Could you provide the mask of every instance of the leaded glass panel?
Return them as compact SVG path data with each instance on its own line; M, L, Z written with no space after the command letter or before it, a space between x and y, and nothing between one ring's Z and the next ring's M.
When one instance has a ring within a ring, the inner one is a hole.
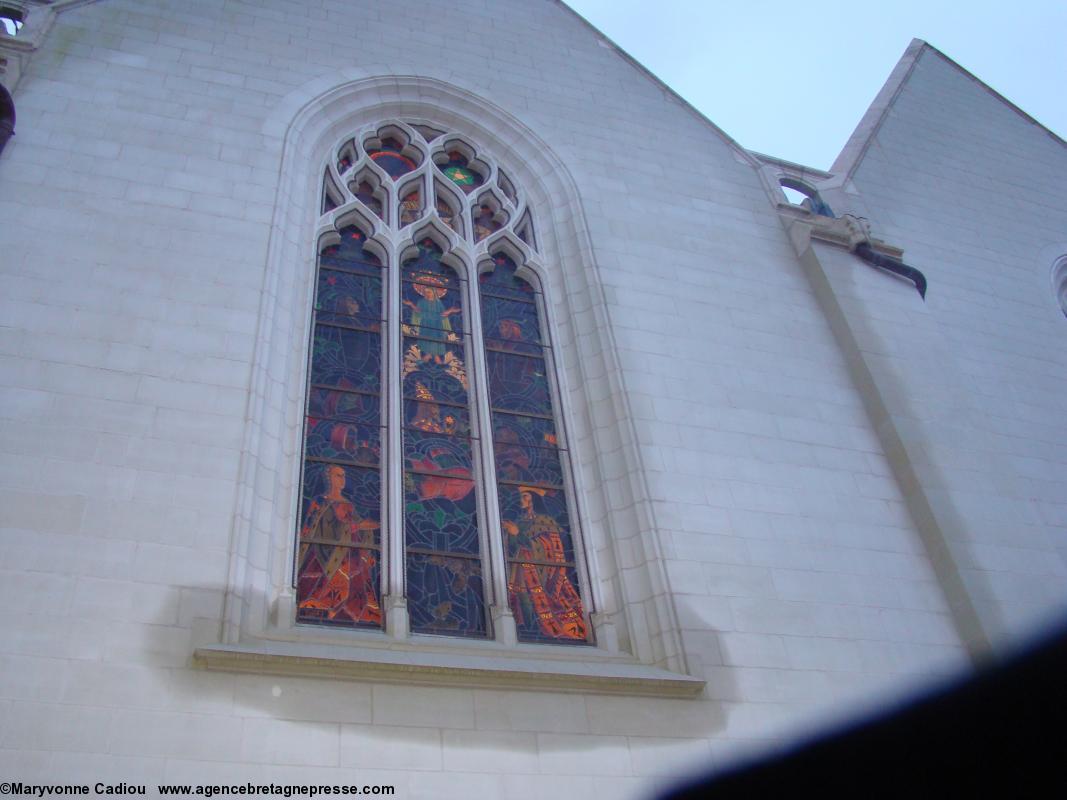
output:
M533 245L533 221L523 193L490 159L456 137L442 139L444 153L425 146L449 132L398 121L346 141L332 153L339 177L363 206L351 216L387 230L369 247L365 231L347 226L321 251L316 279L303 450L303 476L294 578L299 622L373 629L385 625L381 601L386 591L405 595L412 633L485 638L490 633L484 581L492 577L498 603L506 593L522 641L582 644L591 641L566 490L567 463L554 416L549 338L542 326L540 294L511 257L497 251L490 269L478 276L481 328L472 335L464 306L473 287L457 273L460 264L474 265L472 245L505 230L496 249L512 234ZM481 515L486 499L478 461L493 451L497 497L504 562L483 576ZM399 438L386 438L382 392L384 354L397 358L401 373L388 378L400 391ZM484 356L490 418L479 420L472 410L471 361ZM323 177L323 210L336 213L347 196L328 168ZM420 222L429 212L466 239L446 256L437 242L456 242ZM389 248L404 255L394 297L381 257ZM403 510L389 536L381 528L387 506ZM386 487L383 468L392 456L398 480ZM414 243L398 234L423 226ZM387 443L399 441L399 450L387 452ZM381 171L397 182L389 188Z
M405 427L420 431L467 437L471 435L469 415L465 407L457 405L443 405L423 399L404 400L404 417ZM424 398L432 397L426 389L416 386L416 394Z
M317 324L315 330L312 346L312 360L311 379L314 384L377 392L380 388L381 354L380 334L323 324Z
M412 632L476 636L487 635L482 589L477 501L469 410L469 383L464 334L462 283L451 268L441 263L441 250L429 240L420 243L416 257L403 265L401 327L404 334L402 376L405 424L403 432L405 541L407 556L407 594Z
M332 269L320 268L315 307L317 321L335 323L372 331L380 331L380 316L382 305L382 286L380 277L360 274Z
M471 167L467 158L461 153L457 151L449 151L447 155L447 160L438 164L439 170L465 193L469 193L484 182L483 176Z
M415 169L418 165L413 159L402 152L403 146L398 140L392 137L388 137L382 140L380 147L368 148L367 153L380 167L394 179L398 178Z
M486 359L492 408L496 410L551 416L552 410L550 391L546 373L545 362L542 358L487 350Z
M530 284L516 276L516 264L504 255L494 257L494 269L480 275L481 305L485 341L499 507L507 564L508 599L521 641L585 644L591 637L580 591L566 494L563 463L557 435L535 292Z
M459 343L464 327L462 308L462 298L459 287L456 283L448 281L445 277L430 274L414 273L415 281L403 281L402 317L404 334L408 336L421 336Z
M478 558L460 558L424 553L410 553L407 562L407 588L412 630L421 633L467 636L482 638L488 635L481 564Z
M366 236L350 226L340 231L340 240L321 251L315 294L315 323L312 337L304 444L304 462L296 571L297 621L338 626L380 628L384 622L380 605L382 488L381 481L381 371L382 269L379 257L365 250Z
M494 268L491 272L483 272L479 277L482 297L494 296L528 301L533 302L536 293L534 287L526 281L516 277L517 266L511 259L503 255L498 255L493 258Z

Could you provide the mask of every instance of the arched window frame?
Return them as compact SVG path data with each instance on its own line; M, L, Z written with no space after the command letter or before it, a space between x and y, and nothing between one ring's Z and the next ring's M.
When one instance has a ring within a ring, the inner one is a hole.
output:
M196 634L194 658L206 667L252 671L425 680L442 678L441 655L460 658L450 669L450 680L467 685L691 696L704 682L690 676L676 603L667 591L662 541L656 529L654 497L641 475L642 456L608 319L605 293L580 193L566 165L542 137L487 97L445 79L393 66L386 75L358 67L319 77L293 90L275 105L261 132L263 153L278 160L276 188L273 193L241 458L233 483L235 506L226 568L210 591L217 592L222 608L222 622L210 621ZM339 139L367 122L397 117L461 130L490 145L508 167L508 177L525 188L528 204L542 222L536 242L549 267L540 278L553 297L547 315L564 384L562 414L569 424L577 494L582 500L582 526L590 554L591 590L596 596L596 648L569 648L547 660L509 648L411 647L360 639L357 631L340 636L293 627L293 522L299 504L299 461L312 282L323 160ZM510 678L505 663L521 671Z
M479 276L496 268L492 256L503 255L519 266L515 276L532 287L544 345L543 353L562 470L570 540L583 612L580 626L587 634L576 643L592 644L595 640L590 618L596 609L587 555L581 531L577 492L569 454L558 372L553 356L552 331L544 290L546 270L533 246L519 238L517 230L534 242L535 216L520 188L481 145L459 131L442 133L427 141L419 127L402 120L388 119L367 124L341 137L327 157L322 174L318 250L338 237L340 229L352 224L366 235L366 245L380 254L386 280L382 364L383 405L382 558L378 595L385 612L385 631L394 638L407 639L413 634L409 613L404 539L403 393L398 391L404 336L401 329L404 268L422 240L429 239L442 251L441 261L457 273L463 296L464 341L470 382L469 403L471 415L484 600L491 623L487 638L513 645L518 637L509 602L509 562L500 518L485 345L482 333ZM482 179L466 193L451 183L439 166L458 151ZM381 216L350 189L354 178L369 172L378 178L377 186L384 189L387 212ZM412 167L394 178L378 164L375 154L391 136ZM407 189L417 184L422 195L419 218L403 223L399 210ZM437 192L446 192L449 207L463 215L462 235L438 216ZM294 556L294 588L299 567ZM491 215L493 228L480 223ZM560 639L556 644L573 644L575 640Z

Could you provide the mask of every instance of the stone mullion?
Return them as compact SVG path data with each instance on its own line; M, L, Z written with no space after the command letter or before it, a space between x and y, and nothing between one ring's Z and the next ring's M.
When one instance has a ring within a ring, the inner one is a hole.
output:
M386 409L386 474L384 482L384 494L387 506L383 558L383 575L387 576L386 613L386 629L394 638L405 639L410 635L410 624L406 597L405 574L404 521L402 436L403 432L403 393L399 378L401 374L402 340L399 312L402 294L401 271L399 264L400 246L394 245L390 253L390 263L384 300L386 311L384 329L385 353L382 386Z

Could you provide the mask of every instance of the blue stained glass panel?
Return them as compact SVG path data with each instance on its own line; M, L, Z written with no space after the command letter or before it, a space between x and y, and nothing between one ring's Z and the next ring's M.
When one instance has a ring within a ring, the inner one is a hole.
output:
M312 347L311 383L373 392L377 393L380 389L381 357L380 334L353 330L324 325L316 325Z
M541 354L541 331L535 304L487 296L482 299L483 328L486 339L486 344L489 348L537 355Z
M404 405L404 413L405 427L429 433L440 433L457 436L470 436L471 431L468 412L463 408L456 406L445 406L434 403L417 400L405 400Z
M494 269L490 272L482 272L479 277L483 298L489 295L502 296L522 300L533 301L535 294L534 286L515 276L517 265L508 256L498 254L493 257Z
M558 451L554 448L540 448L524 447L515 443L495 442L494 449L497 475L500 480L534 484L548 484L554 486L561 486L563 482L562 470Z
M381 421L379 396L331 390L311 387L309 395L308 416L317 419L330 418L336 420L359 424L365 426L377 426Z
M374 331L379 330L382 306L382 286L380 277L373 277L320 268L316 301L317 321L334 322Z
M300 539L317 541L326 544L351 545L380 545L381 494L380 471L376 468L363 468L306 460L304 471Z
M381 444L381 428L377 426L365 426L334 420L317 419L309 416L306 421L305 452L306 457L360 462L361 464L376 465L380 462Z
M417 244L417 255L404 262L402 278L406 280L422 280L427 276L433 276L437 285L458 286L460 281L454 269L447 265L442 263L443 252L431 238L425 238Z
M406 473L404 478L405 490L405 526L407 547L441 552L477 555L479 551L477 528L477 503L474 481L431 475Z
M502 353L489 350L486 354L491 405L496 410L548 415L553 413L544 359Z
M366 150L371 158L386 172L395 179L402 176L415 169L418 165L416 161L401 152L403 146L396 140L389 137L381 141L381 147Z
M494 412L492 416L493 420L493 437L494 441L517 444L528 447L558 447L558 440L554 423L551 419L515 415L498 412Z
M480 564L477 559L451 558L443 556L411 553L407 560L407 591L412 632L483 637L487 636L487 622L485 613L483 583Z
M348 269L352 269L370 275L381 275L381 263L378 257L365 249L366 236L352 225L340 230L341 237L339 243L330 245L324 248L320 255L320 266L336 266Z

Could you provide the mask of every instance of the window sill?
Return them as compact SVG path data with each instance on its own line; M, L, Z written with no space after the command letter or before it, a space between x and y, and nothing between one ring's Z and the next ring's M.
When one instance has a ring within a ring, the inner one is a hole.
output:
M412 646L401 649L260 640L252 644L211 644L196 648L193 662L209 670L265 674L368 680L392 683L410 683L460 687L666 697L694 697L702 691L706 681L591 650L555 657L542 657L525 650L496 650L481 653Z

